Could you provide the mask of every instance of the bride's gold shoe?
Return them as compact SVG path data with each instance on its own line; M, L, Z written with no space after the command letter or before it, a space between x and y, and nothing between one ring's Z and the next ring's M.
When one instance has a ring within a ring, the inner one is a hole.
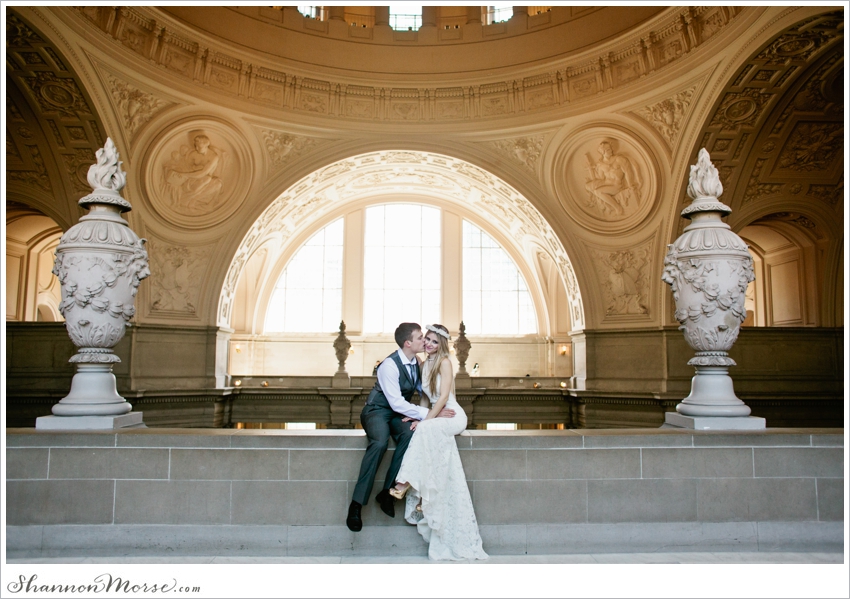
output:
M390 488L388 492L393 497L400 500L403 499L410 488L410 484L408 484L401 490L396 487Z

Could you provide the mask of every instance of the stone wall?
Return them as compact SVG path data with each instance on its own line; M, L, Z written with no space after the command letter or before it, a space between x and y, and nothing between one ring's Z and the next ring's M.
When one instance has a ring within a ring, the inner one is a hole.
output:
M111 433L50 433L8 428L6 463L7 556L13 557L153 555L426 555L426 547L414 528L381 513L373 500L364 508L364 531L352 534L343 523L366 441L362 431L256 431L140 430ZM843 429L770 429L756 434L637 429L625 431L464 432L457 439L486 550L491 554L521 554L678 551L842 551L844 539ZM376 479L381 482L390 459L387 455Z

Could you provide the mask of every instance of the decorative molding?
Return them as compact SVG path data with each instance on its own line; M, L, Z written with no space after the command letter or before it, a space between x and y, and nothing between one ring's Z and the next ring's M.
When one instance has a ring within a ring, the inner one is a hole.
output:
M841 43L844 17L840 10L805 19L779 33L737 71L720 95L720 101L698 138L702 147L711 148L723 185L728 191L726 202L732 208L784 193L799 194L806 183L834 186L840 173L840 148L843 142L843 101L833 93L844 55Z
M574 329L584 329L584 309L574 270L562 244L549 224L532 204L516 190L488 172L462 160L443 155L411 151L382 151L364 154L339 161L316 171L298 181L271 203L246 233L235 254L225 277L219 302L217 321L221 327L229 325L237 283L246 264L255 251L272 235L284 244L295 231L322 217L342 201L354 201L380 193L409 193L413 191L438 192L442 198L459 203L490 218L492 224L522 247L533 245L548 253L565 283Z
M781 170L810 173L820 171L820 172L832 170L843 157L844 139L844 128L842 123L836 122L800 121L795 124L778 158L776 170Z
M266 129L261 130L262 137L262 141L267 153L271 164L274 168L278 168L295 159L310 152L316 147L319 142L317 139Z
M218 120L204 119L185 121L165 129L146 155L143 180L147 195L155 210L171 224L187 228L203 228L221 223L237 211L243 202L251 184L254 166L248 145L240 133L230 126Z
M607 234L622 233L638 226L658 199L658 169L652 153L641 141L626 131L611 127L595 127L582 130L566 141L557 152L552 165L552 179L559 199L566 212L582 226L597 233Z
M653 127L667 143L670 149L675 148L682 126L685 121L696 89L695 85L661 101L637 110L633 112Z
M112 99L127 135L128 140L133 141L138 131L156 115L174 104L157 97L152 93L144 91L137 87L109 73L104 73Z
M591 250L598 280L603 292L606 317L616 316L649 315L649 275L651 271L651 263L654 256L652 240L632 248L612 251Z
M95 155L89 148L81 149L83 148L61 153L60 155L63 161L67 176L73 187L76 192L84 194L89 193L91 189L87 181L87 175L89 168L95 160Z
M523 169L532 174L536 174L538 163L546 136L543 134L535 136L520 137L484 142L480 143L495 150L500 154L506 156L513 162L520 165Z
M7 12L7 44L6 49L7 81L15 91L7 94L7 108L10 122L23 121L22 110L33 113L40 127L28 118L29 124L12 128L12 139L20 141L18 147L20 155L27 168L23 170L8 170L8 180L28 185L34 185L46 191L63 187L63 194L74 192L84 194L89 191L85 183L85 169L94 159L96 151L103 146L103 130L96 112L81 80L60 59L60 52L44 37L35 31L11 8ZM50 181L44 158L50 161L51 154L56 160L56 172L64 181ZM22 106L15 106L15 101L20 101ZM23 152L22 144L30 149Z
M85 26L97 29L113 40L120 52L129 52L163 67L171 73L195 85L200 85L234 97L242 97L277 108L319 115L365 120L421 122L500 118L506 115L543 111L622 88L681 59L732 22L742 10L737 8L694 7L672 11L638 39L626 36L619 47L608 48L603 56L585 58L579 63L563 62L554 69L520 78L459 87L404 88L351 85L341 81L319 80L293 72L280 71L278 65L247 62L228 53L237 51L230 46L208 47L208 40L192 39L193 32L169 20L168 16L152 7L101 7L73 7Z
M34 145L27 145L25 146L29 153L28 159L34 168L26 170L6 170L7 181L20 183L29 186L36 186L46 191L51 191L52 187L44 162L44 160L40 153L38 146Z
M153 238L148 243L148 248L152 270L156 276L151 278L150 293L150 315L155 316L197 316L198 304L200 297L203 276L214 246L194 247L173 244Z

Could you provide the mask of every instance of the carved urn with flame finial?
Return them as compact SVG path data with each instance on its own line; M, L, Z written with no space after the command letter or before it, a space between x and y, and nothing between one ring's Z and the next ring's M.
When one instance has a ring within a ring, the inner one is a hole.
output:
M111 139L107 139L104 147L96 152L97 162L89 168L87 179L94 192L80 199L79 204L91 210L63 235L57 248L53 273L59 278L62 299L59 309L65 319L66 330L79 351L68 361L77 364L77 371L72 380L70 393L52 408L53 416L37 418L36 428L62 429L118 428L141 424L141 412L130 414L132 406L118 394L112 364L121 361L112 349L123 337L135 310L134 304L140 281L150 275L145 242L131 230L120 214L131 210L131 205L119 194L126 183L126 174L122 169L118 153Z
M731 209L717 198L724 192L718 171L711 162L708 152L704 148L699 151L697 164L691 167L687 192L693 201L680 215L691 220L681 236L668 247L662 280L671 286L676 308L675 316L687 342L697 353L688 363L696 368L689 396L677 405L677 413L667 413L667 424L691 428L765 428L765 419L749 417L750 408L736 396L728 369L737 363L727 355L738 336L741 324L746 318L745 297L748 284L754 280L753 261L746 244L720 217L731 214Z

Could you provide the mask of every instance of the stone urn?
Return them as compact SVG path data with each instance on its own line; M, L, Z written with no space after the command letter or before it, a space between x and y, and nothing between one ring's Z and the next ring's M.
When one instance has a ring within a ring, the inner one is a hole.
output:
M68 361L77 364L77 371L73 378L70 393L51 409L53 414L60 417L114 417L129 413L133 407L117 393L112 365L121 361L112 349L123 337L135 312L134 304L140 281L150 275L145 242L131 230L120 214L131 210L131 205L119 195L126 183L126 174L122 169L118 153L111 139L107 139L105 146L96 152L97 162L89 168L87 179L94 192L80 199L79 204L91 210L63 235L57 248L53 273L60 279L62 300L59 309L65 319L67 332L79 351ZM105 419L98 428L114 428ZM45 428L60 427L54 422L45 424Z
M696 368L690 395L677 405L677 413L691 417L747 417L751 409L736 396L727 370L736 363L727 355L738 336L740 327L746 316L745 295L749 283L754 280L753 261L746 244L720 217L731 214L731 209L717 199L724 192L718 173L704 148L699 151L697 164L692 166L687 193L693 201L680 215L691 220L681 236L671 245L665 259L662 280L671 286L676 308L675 316L688 344L697 353L688 363Z

